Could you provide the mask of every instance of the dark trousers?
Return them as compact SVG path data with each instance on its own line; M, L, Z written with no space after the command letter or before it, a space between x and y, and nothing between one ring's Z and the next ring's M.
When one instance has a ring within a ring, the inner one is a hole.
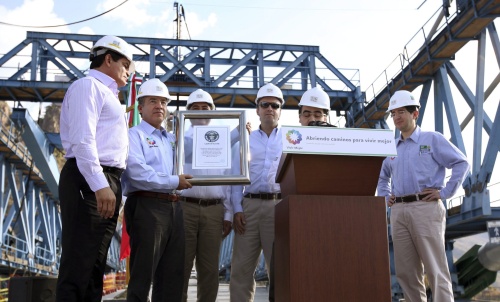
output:
M97 204L95 194L90 188L79 170L75 160L68 160L62 170L59 185L59 194L61 211L62 231L62 239L61 243L62 249L56 295L56 301L63 302L84 302L100 302L102 298L103 284L103 275L105 271L108 250L113 235L115 231L121 202L121 186L119 176L109 173L105 173L108 182L116 197L116 206L113 218L109 219L102 219L97 211Z
M185 248L185 242L183 212L180 203L154 198L135 196L129 196L126 202L124 211L126 222L127 231L130 237L131 254L130 259L130 278L127 291L127 302L135 301L146 302L150 288L153 281L152 301L182 302L183 289Z

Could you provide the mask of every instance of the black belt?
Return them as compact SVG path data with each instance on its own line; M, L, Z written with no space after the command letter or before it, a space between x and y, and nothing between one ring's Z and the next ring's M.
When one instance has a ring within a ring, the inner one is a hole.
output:
M147 191L134 191L136 192L132 192L128 193L128 196L137 196L151 198L161 199L166 200L172 202L176 202L178 201L180 196L178 194L168 193L151 192Z
M179 199L181 201L198 204L198 205L206 207L216 205L222 202L222 199L204 199L198 198L186 197L180 196Z
M427 196L428 195L418 194L413 194L409 195L398 197L395 198L395 203L400 203L405 202L403 203L418 201L422 200L423 198Z
M101 165L102 168L104 173L109 173L114 175L120 178L124 171L124 169L113 167ZM67 161L68 162L75 163L76 165L76 158L68 158Z
M274 200L281 199L281 193L259 193L255 194L251 193L248 193L243 196L246 198L251 198L267 200Z

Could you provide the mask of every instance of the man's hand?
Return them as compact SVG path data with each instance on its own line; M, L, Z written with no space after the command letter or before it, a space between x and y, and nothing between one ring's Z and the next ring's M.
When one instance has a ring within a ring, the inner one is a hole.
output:
M427 195L421 200L426 202L431 201L436 201L441 199L440 192L440 190L431 188L426 188L428 189L424 189L420 194L421 195Z
M232 223L230 221L224 220L223 223L223 227L222 238L225 238L231 231L232 227Z
M251 133L252 129L251 122L247 122L246 124L246 128L249 134Z
M233 223L234 229L237 234L242 235L245 233L245 229L246 221L244 214L241 212L237 212L239 213L235 213L233 219Z
M192 185L186 180L193 178L193 176L189 174L182 174L180 175L179 176L179 184L177 188L175 189L179 190L188 189L192 187Z
M391 195L387 201L388 207L391 207L395 202L395 197L396 199L395 195Z
M113 192L110 187L105 187L95 192L96 199L97 203L97 211L99 215L103 218L112 218L114 215L116 202L116 198L114 193Z

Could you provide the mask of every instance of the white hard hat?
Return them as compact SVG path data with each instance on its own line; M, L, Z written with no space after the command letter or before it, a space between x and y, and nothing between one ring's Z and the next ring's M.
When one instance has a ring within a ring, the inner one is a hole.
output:
M309 106L317 108L330 110L330 98L326 92L322 89L319 87L313 87L306 91L302 96L298 105L299 107L304 106Z
M120 54L127 58L130 62L130 66L129 71L131 73L135 70L135 66L133 60L132 48L128 43L119 37L113 36L108 35L103 37L96 42L90 50L90 55L89 57L92 62L93 58L103 54L108 50L111 50Z
M387 111L391 111L391 110L407 106L415 106L420 107L419 101L415 99L411 92L404 90L399 90L394 93L394 94L390 99L390 101L389 106Z
M271 83L268 83L261 87L258 92L257 95L255 102L257 104L260 99L264 97L274 97L280 100L283 106L284 102L285 103L282 92L278 87Z
M168 91L167 86L157 78L153 78L146 81L140 86L137 96L139 98L147 96L154 96L166 98L169 103L171 99L171 97Z
M196 91L192 92L189 96L187 102L186 107L188 111L193 103L201 102L209 104L212 110L216 109L214 104L213 99L209 93L201 89L197 89Z

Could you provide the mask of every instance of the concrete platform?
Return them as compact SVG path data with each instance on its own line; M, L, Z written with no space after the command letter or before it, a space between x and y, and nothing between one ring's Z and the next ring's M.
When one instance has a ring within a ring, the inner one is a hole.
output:
M259 282L257 284L254 302L268 302L268 291L266 287L265 283ZM218 296L216 302L230 302L229 293L229 283L219 283L219 289ZM125 290L122 290L103 297L103 302L125 302ZM196 302L197 289L196 286L196 279L190 279L190 282L188 292L188 298L187 302Z

